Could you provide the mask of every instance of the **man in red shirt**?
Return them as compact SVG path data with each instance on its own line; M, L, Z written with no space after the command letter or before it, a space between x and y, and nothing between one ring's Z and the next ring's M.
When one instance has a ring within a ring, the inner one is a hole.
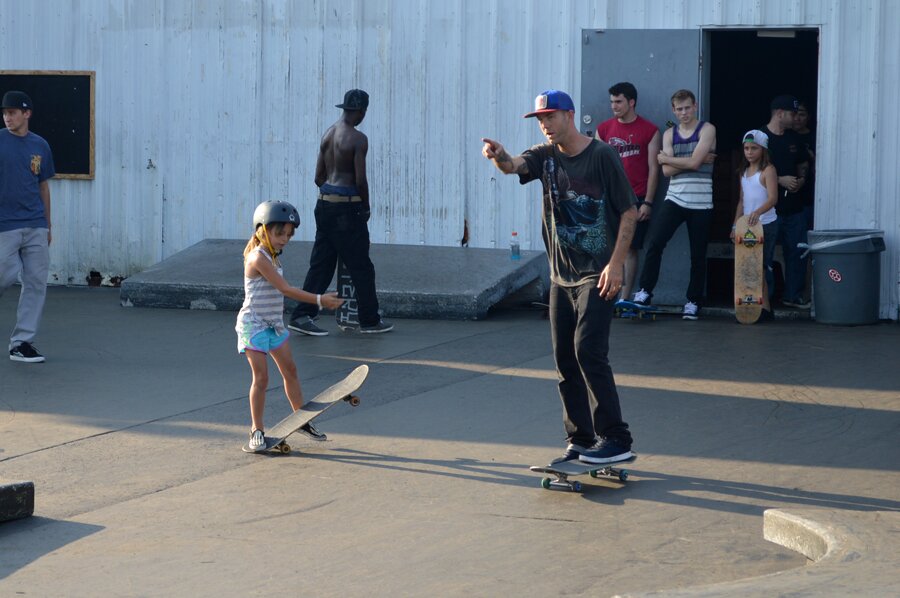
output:
M610 104L614 117L599 124L597 128L597 138L613 147L618 152L630 184L638 200L638 220L634 236L625 261L625 275L620 297L627 300L631 297L638 266L638 255L648 228L655 194L659 179L659 165L656 157L661 148L661 137L657 126L636 113L637 89L629 82L621 82L609 88Z

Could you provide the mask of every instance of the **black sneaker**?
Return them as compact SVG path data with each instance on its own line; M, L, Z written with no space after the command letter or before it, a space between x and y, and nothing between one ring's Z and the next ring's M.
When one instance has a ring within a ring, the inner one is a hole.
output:
M603 438L592 447L584 452L579 456L579 460L586 463L601 464L614 463L630 459L632 455L630 448L620 444L613 440Z
M9 351L10 360L31 363L37 363L44 362L45 360L44 356L38 352L32 344L27 342L22 342Z
M318 431L309 421L308 423L301 427L297 430L309 436L312 439L318 441L327 441L327 435Z
M796 300L783 300L782 302L785 306L800 309L811 309L811 303L800 298Z
M372 326L360 327L359 332L365 334L374 334L390 332L394 327L392 323L386 322L383 320L379 320L379 322Z
M551 466L565 462L578 460L581 454L590 449L579 445L569 443L567 447L565 453L561 456L552 460L549 465Z
M328 331L324 330L317 326L312 318L307 317L305 321L291 321L288 325L289 329L300 333L312 336L323 336L328 335Z

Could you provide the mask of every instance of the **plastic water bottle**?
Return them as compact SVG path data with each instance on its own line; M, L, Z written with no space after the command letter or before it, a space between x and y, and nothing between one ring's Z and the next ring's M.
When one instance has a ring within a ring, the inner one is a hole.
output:
M510 258L513 260L519 260L521 256L520 251L520 245L518 236L516 231L513 230L510 243Z

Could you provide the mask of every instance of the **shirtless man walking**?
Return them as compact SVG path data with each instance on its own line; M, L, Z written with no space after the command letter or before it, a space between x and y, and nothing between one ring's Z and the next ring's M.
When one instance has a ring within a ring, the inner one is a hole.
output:
M342 117L326 131L320 143L315 176L315 182L320 191L314 213L317 229L308 272L302 290L319 295L325 292L334 276L338 257L347 266L357 292L358 311L361 333L384 333L393 329L393 324L381 320L375 286L375 270L369 255L370 238L367 224L370 214L369 192L366 172L367 136L356 129L365 117L370 98L365 91L353 89L346 92L343 103L336 106L343 109ZM312 336L323 336L329 333L315 324L315 319L321 306L301 303L293 310L288 328Z

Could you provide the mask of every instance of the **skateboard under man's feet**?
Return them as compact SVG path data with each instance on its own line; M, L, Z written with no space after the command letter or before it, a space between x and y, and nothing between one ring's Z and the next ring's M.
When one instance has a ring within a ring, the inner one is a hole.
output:
M633 462L638 458L636 453L627 459L607 464L586 463L575 459L545 466L531 466L530 470L537 473L549 474L555 477L544 477L541 481L541 486L546 489L561 489L576 492L581 492L583 487L580 481L570 481L568 477L589 474L593 478L599 478L604 477L615 478L624 483L628 478L628 471L617 466Z
M302 427L313 420L339 401L344 401L355 407L359 405L360 401L359 397L353 395L362 385L368 374L368 365L361 365L353 370L346 378L324 391L270 429L265 436L265 446L257 450L250 449L249 442L242 447L243 452L254 453L263 453L269 451L279 452L283 454L290 453L291 448L285 441L287 437L296 432Z
M672 306L652 305L637 303L633 301L624 299L617 301L614 305L614 312L617 317L627 319L656 321L657 316L668 315L673 315L682 316L684 311L680 308Z

